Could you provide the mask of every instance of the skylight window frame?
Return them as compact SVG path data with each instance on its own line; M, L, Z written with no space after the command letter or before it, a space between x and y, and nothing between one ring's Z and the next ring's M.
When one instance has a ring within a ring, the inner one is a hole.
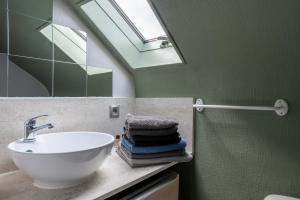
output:
M46 23L36 29L58 48L66 54L72 61L72 62L60 60L60 59L55 60L55 61L60 62L77 64L85 70L83 66L86 66L87 41L87 37L82 33L81 33L75 29L68 27L52 23ZM75 42L75 41L66 34L63 29L67 29L83 41L85 42L85 47L83 47ZM66 48L60 44L66 44L69 42L70 45L71 43L74 48ZM58 42L57 37L56 39L54 38L58 36L68 42ZM74 49L79 50L75 54L73 50ZM53 59L55 58L54 51L53 53ZM78 54L79 51L81 55L79 57Z
M119 13L114 7L110 0L84 0L77 4L82 12L87 18L95 27L95 32L101 37L103 37L104 41L112 48L114 53L124 61L126 67L131 70L148 67L156 67L177 64L184 65L186 62L172 35L165 24L156 7L150 0L147 0L156 18L159 22L166 35L168 40L173 45L163 48L160 45L164 38L158 38L158 40L151 42L145 44L138 36Z
M71 38L67 35L60 29L57 27L62 25L60 25L52 24L52 28L59 32L62 35L70 41L76 46L84 52L87 53L87 51L88 50L84 49L75 42L74 42L72 38ZM68 28L70 30L84 41L87 43L87 37L85 36L79 31L69 27L65 27ZM82 63L76 63L79 64L84 64ZM63 48L62 50L64 51ZM52 33L53 35L53 32Z
M87 42L87 36L83 34L80 30L75 30L77 29L69 28L80 37L86 42Z
M144 44L155 41L159 40L157 36L157 38L146 39L143 35L138 29L127 15L118 4L115 0L109 0L109 1L116 10L124 20L129 26L136 34L141 40ZM165 32L167 32L166 31L163 25L161 24L160 19L158 19L159 23ZM168 37L167 34L166 35L158 36L161 37ZM158 18L153 10L153 8L151 8L155 16Z

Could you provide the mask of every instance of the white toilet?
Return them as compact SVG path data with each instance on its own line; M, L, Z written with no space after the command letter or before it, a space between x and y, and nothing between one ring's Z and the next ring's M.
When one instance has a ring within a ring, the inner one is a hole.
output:
M268 195L267 198L266 196L264 200L300 200L300 199L291 197L284 196L280 195L276 195L272 194L273 195Z

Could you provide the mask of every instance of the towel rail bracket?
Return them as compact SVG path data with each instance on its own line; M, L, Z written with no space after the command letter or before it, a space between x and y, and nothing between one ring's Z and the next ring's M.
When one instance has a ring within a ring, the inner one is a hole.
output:
M196 100L196 104L193 106L198 112L202 112L205 108L227 109L243 110L247 110L266 111L273 111L279 116L285 116L288 112L288 104L285 100L281 99L276 100L276 101L272 107L264 106L244 106L226 105L205 105L203 99L200 98Z

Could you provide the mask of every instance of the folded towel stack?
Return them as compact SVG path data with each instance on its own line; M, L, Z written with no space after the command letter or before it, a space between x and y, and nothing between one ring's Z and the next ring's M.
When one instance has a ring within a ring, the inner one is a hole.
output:
M181 159L187 156L185 151L186 143L180 136L178 132L178 122L169 119L165 119L149 116L135 116L128 114L125 122L124 133L122 138L121 143L118 149L118 153L127 163L133 167L150 165L183 160Z

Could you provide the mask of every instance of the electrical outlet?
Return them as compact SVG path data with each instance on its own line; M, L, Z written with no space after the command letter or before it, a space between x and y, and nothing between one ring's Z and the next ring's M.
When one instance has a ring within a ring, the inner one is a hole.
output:
M120 113L120 105L110 105L110 109L109 107L110 113L109 111L110 115L110 118L119 118L119 113L120 115L119 111Z

